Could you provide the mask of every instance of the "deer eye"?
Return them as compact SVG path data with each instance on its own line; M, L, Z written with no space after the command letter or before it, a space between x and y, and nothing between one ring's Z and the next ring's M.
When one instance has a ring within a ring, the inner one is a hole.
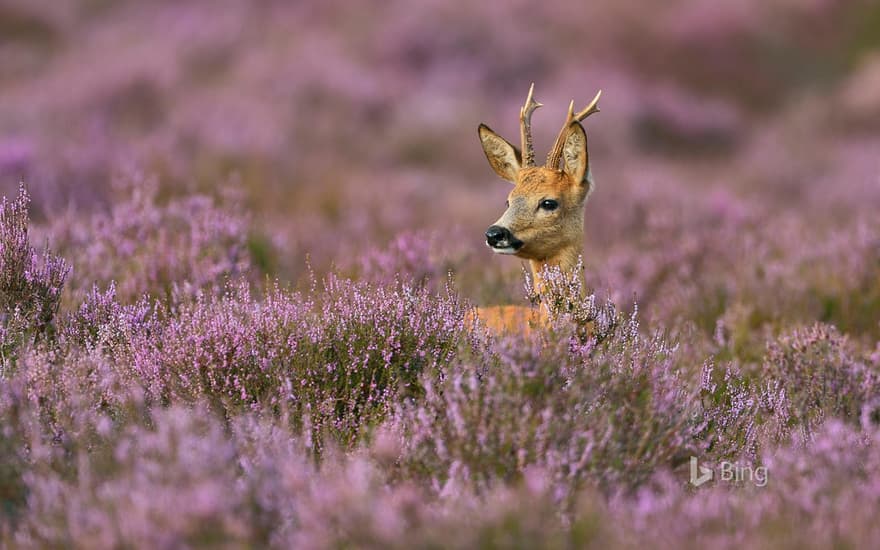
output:
M539 206L540 208L548 211L552 211L558 208L558 201L550 199L542 200Z

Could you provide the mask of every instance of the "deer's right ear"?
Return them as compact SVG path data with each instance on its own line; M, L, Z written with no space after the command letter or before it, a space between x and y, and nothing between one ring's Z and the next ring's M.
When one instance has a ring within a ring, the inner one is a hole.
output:
M519 150L484 124L480 124L479 129L479 135L482 147L491 167L502 178L510 182L515 184L517 175L521 166L521 154Z

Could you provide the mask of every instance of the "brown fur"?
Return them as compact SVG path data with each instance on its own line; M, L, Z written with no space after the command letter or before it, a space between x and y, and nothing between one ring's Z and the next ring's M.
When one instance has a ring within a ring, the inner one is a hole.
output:
M474 308L472 315L467 316L466 322L472 322L476 317L492 333L497 335L504 334L521 334L528 335L535 329L545 326L548 321L548 313L544 308L509 305L501 305L478 308Z
M479 134L482 146L490 165L497 174L514 185L508 196L508 208L494 224L508 229L512 235L524 244L514 253L518 257L529 260L536 288L540 292L542 285L539 272L547 265L558 266L563 270L574 270L583 248L584 206L594 187L589 169L586 134L578 120L571 120L560 134L561 166L521 166L523 156L516 148L485 125L480 125ZM497 306L489 308L477 308L476 314L492 332L528 332L547 321L545 310L518 306ZM554 211L540 208L541 202L548 199L557 200L558 206Z
M574 268L583 247L584 204L594 187L589 173L586 136L582 126L576 121L569 126L563 149L563 164L561 170L547 167L520 167L515 160L521 157L513 146L485 126L481 126L481 141L490 164L499 176L512 182L514 186L508 196L508 208L494 224L506 228L525 244L515 253L518 257L529 260L537 282L543 265L556 265L565 270ZM548 211L538 207L546 199L556 200L559 205L556 210Z

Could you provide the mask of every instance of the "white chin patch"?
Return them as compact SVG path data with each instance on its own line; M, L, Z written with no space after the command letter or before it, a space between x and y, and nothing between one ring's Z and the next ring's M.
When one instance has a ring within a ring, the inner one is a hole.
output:
M517 251L516 249L512 247L498 248L492 247L493 252L499 254L512 255L516 253Z

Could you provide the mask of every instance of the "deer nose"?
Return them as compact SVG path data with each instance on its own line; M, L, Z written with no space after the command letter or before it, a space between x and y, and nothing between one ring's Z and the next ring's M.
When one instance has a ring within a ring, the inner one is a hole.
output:
M489 227L485 234L487 244L491 247L498 247L499 243L502 247L509 246L511 239L511 234L508 229L497 225L494 225Z

